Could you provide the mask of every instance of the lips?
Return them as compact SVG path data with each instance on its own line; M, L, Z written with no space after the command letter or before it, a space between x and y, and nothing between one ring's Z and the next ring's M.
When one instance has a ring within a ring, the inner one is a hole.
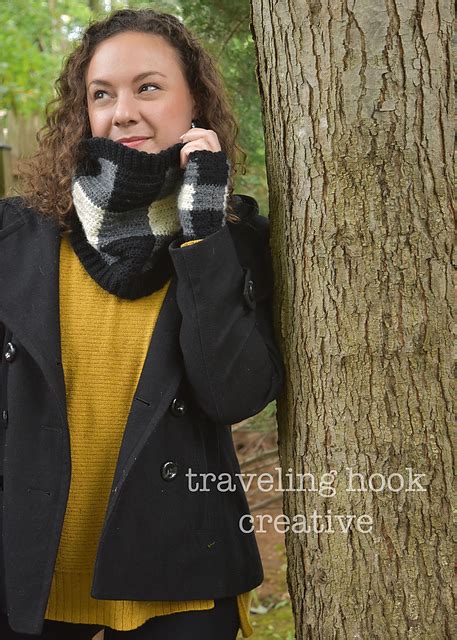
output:
M126 146L132 147L136 147L140 145L149 139L148 137L131 137L127 138L121 138L116 141Z

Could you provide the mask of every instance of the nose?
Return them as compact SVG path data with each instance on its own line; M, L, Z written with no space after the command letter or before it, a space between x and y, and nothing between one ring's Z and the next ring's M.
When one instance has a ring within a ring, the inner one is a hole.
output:
M117 98L113 114L113 125L120 127L137 123L139 119L139 112L133 95L126 93L120 93Z

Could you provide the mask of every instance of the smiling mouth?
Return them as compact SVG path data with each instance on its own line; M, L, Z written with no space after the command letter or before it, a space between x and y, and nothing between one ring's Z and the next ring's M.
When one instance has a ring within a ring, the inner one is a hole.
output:
M118 140L118 142L126 146L133 147L135 147L140 145L150 139L151 138L143 137L132 137L130 138L123 138Z

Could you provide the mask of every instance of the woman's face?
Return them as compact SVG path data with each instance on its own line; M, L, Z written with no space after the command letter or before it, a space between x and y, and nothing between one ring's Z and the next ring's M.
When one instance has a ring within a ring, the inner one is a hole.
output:
M191 120L196 117L196 106L180 64L177 51L161 36L128 31L111 37L97 45L86 74L86 88L89 120L93 137L105 137L149 153L156 153L180 142L179 137L191 128Z

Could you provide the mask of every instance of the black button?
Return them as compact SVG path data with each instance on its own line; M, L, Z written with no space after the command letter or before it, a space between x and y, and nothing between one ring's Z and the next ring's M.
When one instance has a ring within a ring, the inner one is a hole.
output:
M7 349L5 353L4 354L5 360L9 363L11 363L15 358L17 353L17 349L15 345L11 342L7 342Z
M182 400L178 398L174 398L170 406L170 410L172 414L178 417L183 416L187 411L187 407L186 403Z
M253 302L255 301L254 290L254 284L252 280L249 280L247 284L247 294L250 301Z
M161 471L161 475L163 479L167 481L171 480L175 478L178 472L178 466L176 462L168 461L162 464Z
M252 279L250 269L246 269L244 288L243 292L245 300L249 308L255 309L256 305L255 289L254 282Z

